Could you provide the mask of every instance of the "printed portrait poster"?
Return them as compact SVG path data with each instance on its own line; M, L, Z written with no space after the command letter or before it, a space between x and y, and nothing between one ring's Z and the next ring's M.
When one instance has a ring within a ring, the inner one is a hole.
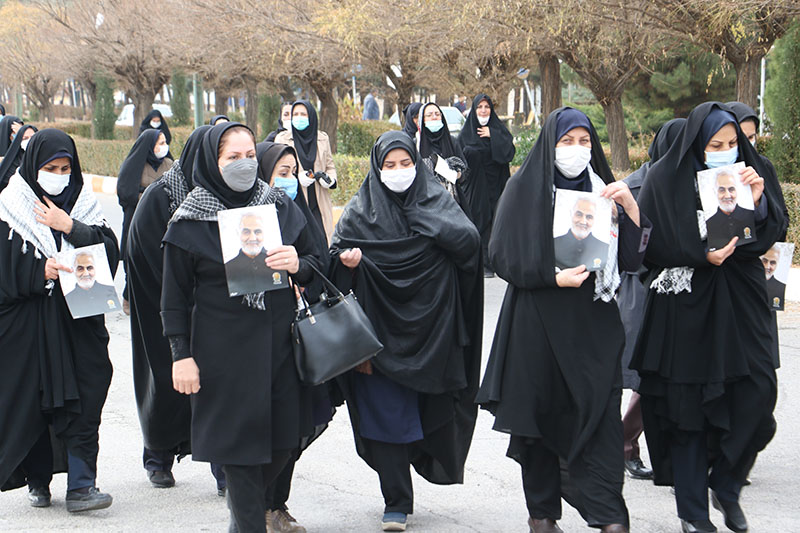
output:
M780 242L776 242L761 258L765 271L768 300L769 305L772 310L779 311L784 310L784 298L795 246L793 243Z
M563 269L584 265L590 271L599 271L604 268L607 258L612 229L612 201L592 193L560 189L556 189L553 226L556 267Z
M284 270L273 270L266 265L268 251L283 244L279 224L276 207L272 204L219 211L218 218L222 254L230 297L280 289L288 287L288 273Z
M69 311L74 319L98 315L121 310L120 302L114 284L104 244L93 245L60 252L56 255L56 260L61 264L71 268L73 272L59 271L59 280Z
M745 162L739 162L732 165L697 172L698 187L706 223L708 244L709 251L721 249L728 244L732 238L738 236L737 246L753 242L757 239L755 230L754 203L750 185L746 185L741 182L740 171L745 168Z

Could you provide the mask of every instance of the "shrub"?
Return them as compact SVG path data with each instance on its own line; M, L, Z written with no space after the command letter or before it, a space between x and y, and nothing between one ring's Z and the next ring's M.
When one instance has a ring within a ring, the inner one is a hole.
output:
M276 129L276 125L281 112L281 99L279 95L259 94L259 103L258 110L260 130L260 135L256 138L263 139L271 132Z
M357 157L339 153L333 155L337 176L337 185L336 189L331 190L333 204L337 206L344 206L353 196L358 190L369 172L370 162L368 157Z
M399 129L396 125L392 124L387 121L348 121L338 123L337 136L338 153L354 156L369 157L372 147L379 136L387 131Z
M98 139L114 139L114 129L116 117L113 92L113 83L111 79L104 75L98 73L95 77L96 89L94 108L93 124L94 128L94 137Z
M773 138L767 152L761 151L770 157L783 181L800 181L800 133L797 128L800 121L800 51L800 22L795 22L783 37L777 41L768 61L769 77L767 84L765 102L770 119Z
M516 149L515 156L511 163L511 167L519 167L523 163L539 136L540 128L532 127L520 127L514 134L514 142Z
M800 219L800 185L789 183L783 183L782 186L786 204L789 214L790 222L786 238L786 242L790 242L795 244L795 249L793 259L794 264L800 263L800 224L797 223Z

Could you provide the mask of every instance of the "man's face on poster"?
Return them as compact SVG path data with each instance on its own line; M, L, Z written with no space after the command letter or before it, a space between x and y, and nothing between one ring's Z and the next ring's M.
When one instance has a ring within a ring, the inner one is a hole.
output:
M88 290L92 288L95 282L96 273L94 261L94 257L89 254L80 254L76 256L74 264L74 271L77 282L77 286L84 290Z
M716 182L716 188L719 206L722 211L726 213L731 213L735 208L737 204L737 197L736 180L731 174L718 174Z
M242 217L239 227L239 232L242 251L248 256L252 258L260 254L263 247L264 232L262 219L255 215L246 215Z
M590 235L595 221L596 206L594 202L585 198L577 201L574 206L572 212L572 232L577 239L582 240Z
M765 270L765 275L767 280L771 279L775 273L778 263L780 259L780 253L776 248L772 248L760 257Z

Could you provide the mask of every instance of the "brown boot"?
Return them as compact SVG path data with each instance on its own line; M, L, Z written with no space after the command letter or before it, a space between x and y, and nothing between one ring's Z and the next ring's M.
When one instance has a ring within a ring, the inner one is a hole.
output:
M528 524L530 528L530 533L563 533L563 531L557 524L555 520L546 518L544 519L538 519L528 518Z
M628 531L623 525L617 524L609 524L611 525L606 525L601 528L601 533L628 533Z

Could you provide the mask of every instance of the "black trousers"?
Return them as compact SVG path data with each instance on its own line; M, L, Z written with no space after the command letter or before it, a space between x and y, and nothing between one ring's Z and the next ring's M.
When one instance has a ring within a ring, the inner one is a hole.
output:
M231 513L230 533L264 533L266 529L266 514L265 498L267 487L271 485L283 469L293 454L292 450L273 451L271 463L258 465L223 465L226 478L228 503Z
M741 475L736 475L731 465L721 454L710 463L707 442L708 436L706 432L681 432L673 441L671 448L675 493L678 516L686 521L709 520L708 491L709 485L715 492L721 501L737 502L744 480Z
M525 439L525 450L519 461L522 467L523 488L530 517L537 519L549 518L556 520L562 516L561 501L562 496L577 509L590 527L597 527L613 524L629 525L629 516L622 494L624 470L622 426L619 413L621 390L613 394L595 433L578 457L569 463L560 459L558 455L544 444L543 439ZM513 435L511 439L524 439Z
M266 508L269 510L282 510L286 511L288 508L286 504L288 500L291 488L291 484L295 465L299 455L299 450L294 452L274 482L269 485L266 492Z
M29 488L48 488L53 476L53 451L51 443L49 429L45 429L21 463L21 468L26 477Z
M410 458L407 444L400 444L388 443L362 438L363 442L372 461L370 465L379 475L381 489L385 503L385 512L399 512L407 514L413 514L413 489L410 471Z

